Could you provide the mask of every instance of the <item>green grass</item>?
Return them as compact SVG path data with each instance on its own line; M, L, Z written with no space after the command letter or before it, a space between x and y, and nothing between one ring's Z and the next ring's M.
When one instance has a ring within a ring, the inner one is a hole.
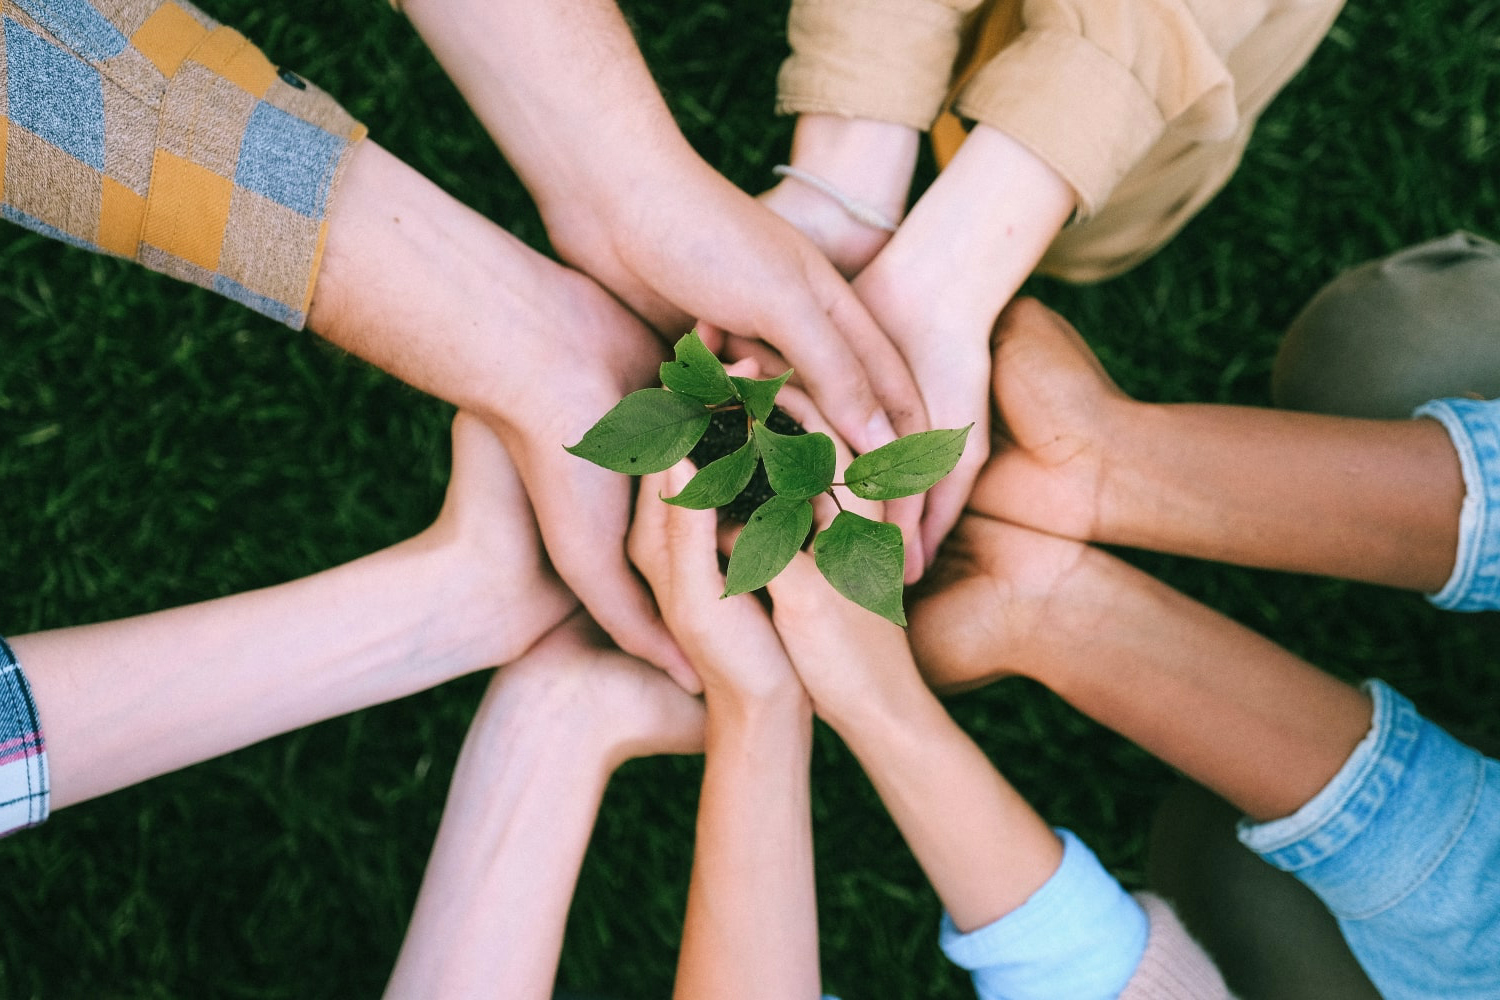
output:
M0 631L9 634L136 613L293 578L386 545L421 528L436 511L445 478L448 408L329 348L200 291L6 227L0 230ZM57 814L46 827L0 842L0 998L333 998L377 996L394 958L441 808L448 775L483 680L473 677L408 700L324 724ZM1075 322L1128 391L1144 398L1264 404L1276 340L1301 303L1343 267L1458 227L1496 234L1500 3L1450 0L1391 5L1356 0L1307 68L1270 109L1234 182L1166 251L1124 278L1082 289L1039 280L1031 289ZM1455 730L1498 737L1500 618L1442 615L1407 593L1139 555L1138 564L1343 677L1382 676ZM376 0L331 0L293 18L294 6L222 0L208 9L341 98L389 148L539 249L546 239L524 193L407 26ZM683 906L699 764L681 760L631 763L611 787L578 893L562 967L565 983L633 999L667 996ZM826 987L847 997L964 997L967 986L935 950L936 902L846 750L820 730L814 765ZM1130 884L1138 884L1151 810L1173 778L1168 770L1031 686L1015 682L954 700L952 710L1049 819L1076 828ZM708 4L628 4L652 67L691 141L738 185L759 191L786 151L790 124L769 115L785 9L739 0Z

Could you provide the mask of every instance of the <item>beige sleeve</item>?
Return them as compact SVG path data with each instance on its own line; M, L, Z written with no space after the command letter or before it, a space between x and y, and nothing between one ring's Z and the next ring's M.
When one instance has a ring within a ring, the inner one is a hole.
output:
M1235 134L1238 123L1234 81L1225 54L1265 14L1268 2L1234 4L1184 0L1025 0L1020 34L978 71L958 95L955 109L961 116L998 128L1035 152L1071 184L1079 197L1079 218L1088 218L1103 205L1121 180L1170 128L1199 141L1221 141Z
M777 111L782 114L827 113L892 122L923 130L930 127L946 98L965 18L981 0L793 0L788 21L788 38L792 53L779 70Z

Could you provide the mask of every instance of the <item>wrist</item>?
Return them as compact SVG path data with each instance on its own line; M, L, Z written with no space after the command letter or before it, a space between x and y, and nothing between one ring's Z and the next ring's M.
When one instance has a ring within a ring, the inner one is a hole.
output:
M784 680L774 681L755 691L718 683L708 677L704 678L704 699L711 722L717 719L720 730L730 728L744 732L784 731L811 719L813 711L811 701L794 675Z
M793 139L790 161L792 166L822 178L849 198L868 206L898 222L903 214L917 157L920 135L910 127L881 121L822 114L804 114L799 117Z
M977 125L958 153L914 206L882 258L896 257L891 266L900 274L914 270L936 294L933 298L958 322L982 325L986 332L1026 278L1071 215L1077 202L1071 188L1056 172L1026 148L995 129Z

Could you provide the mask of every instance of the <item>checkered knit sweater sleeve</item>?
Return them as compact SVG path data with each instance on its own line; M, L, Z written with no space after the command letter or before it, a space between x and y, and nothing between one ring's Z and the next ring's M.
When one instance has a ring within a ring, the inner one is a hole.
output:
M135 260L153 269L217 292L297 329L304 325L326 236L328 208L349 154L367 132L328 95L287 70L277 69L256 46L183 0L0 0L0 213L11 222L79 247Z
M1138 893L1135 897L1146 912L1150 925L1147 947L1135 973L1120 996L1120 1000L1233 1000L1219 972L1211 959L1188 933L1168 903L1156 896L1148 893Z

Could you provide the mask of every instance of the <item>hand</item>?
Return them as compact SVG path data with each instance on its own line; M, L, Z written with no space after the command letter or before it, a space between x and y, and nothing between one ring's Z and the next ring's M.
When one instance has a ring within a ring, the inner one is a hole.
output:
M752 593L720 599L726 583L718 565L717 514L710 510L690 510L663 503L658 497L679 493L693 476L692 464L685 461L664 472L642 477L635 520L627 540L631 559L650 584L668 626L702 679L710 706L719 701L744 704L785 696L802 697L802 692L766 612Z
M627 562L624 543L629 521L633 487L629 479L567 454L563 446L576 443L587 429L627 393L654 382L663 351L659 341L588 278L564 271L572 292L554 318L555 336L544 346L549 358L516 367L529 376L512 382L515 392L503 401L504 412L493 424L514 458L531 500L548 552L558 573L621 648L662 668L686 690L697 693L702 687L661 620L650 594ZM542 350L543 345L518 345L518 350Z
M581 753L598 753L610 772L629 759L655 755L701 753L705 712L701 700L689 695L657 669L615 649L597 626L580 611L559 625L523 657L497 671L475 723L498 733L524 719L527 726L551 730Z
M926 428L920 397L904 359L827 259L795 229L699 161L657 181L672 197L653 196L649 208L625 204L614 210L619 219L589 217L586 233L577 224L549 218L549 230L560 253L597 279L660 329L685 326L688 317L699 317L711 348L719 348L713 329L764 342L785 358L831 423L860 451L870 450L904 433Z
M1055 534L1085 540L1097 538L1109 458L1108 434L1124 423L1131 401L1115 386L1083 339L1063 318L1033 299L1020 299L1004 310L995 329L994 397L999 417L992 445L994 456L979 475L969 507L977 512Z
M497 436L470 411L459 411L452 424L452 468L443 505L436 521L412 543L444 553L446 594L433 612L452 639L456 661L468 667L509 662L525 652L577 606L577 600L546 563L531 508L514 465Z
M990 358L987 333L962 312L950 313L938 288L925 286L918 271L888 265L890 258L879 257L855 280L855 288L885 329L901 344L922 390L930 424L937 428L960 428L973 424L957 466L927 493L920 531L920 547L929 566L963 509L989 453L990 385ZM906 582L913 583L919 574L908 573Z
M961 464L928 495L923 521L922 545L930 562L940 542L957 519L985 457L989 403L989 341L994 322L1070 216L1076 201L1073 191L1056 172L1025 147L998 130L981 124L974 128L956 156L914 206L894 238L861 273L854 285L858 294L909 360L934 427L975 426Z
M950 692L977 687L1014 674L1037 677L1057 650L1067 650L1070 635L1099 619L1092 575L1077 572L1098 554L1085 545L970 513L960 519L931 571L910 594L909 638L923 676L933 688Z

